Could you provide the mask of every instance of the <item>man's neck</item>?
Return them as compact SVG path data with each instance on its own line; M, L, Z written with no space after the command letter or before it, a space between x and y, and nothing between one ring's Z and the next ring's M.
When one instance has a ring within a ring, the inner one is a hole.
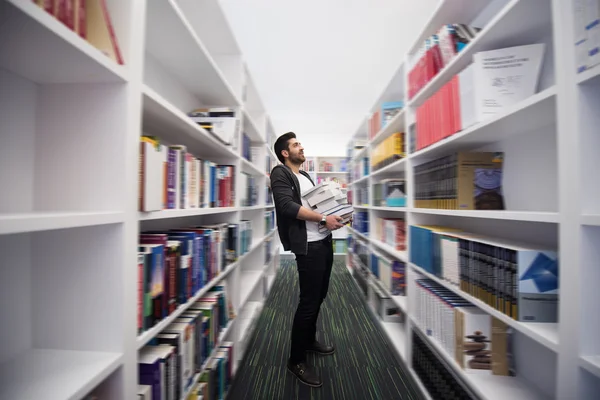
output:
M300 166L301 165L297 165L290 163L292 162L286 162L286 164L294 173L299 174Z

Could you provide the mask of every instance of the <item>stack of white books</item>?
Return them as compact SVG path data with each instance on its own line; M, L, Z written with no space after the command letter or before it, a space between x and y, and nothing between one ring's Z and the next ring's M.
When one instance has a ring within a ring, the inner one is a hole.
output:
M306 200L313 211L325 215L336 215L343 218L342 225L351 221L353 212L352 204L348 204L347 195L347 190L343 188L336 182L324 182L302 193L302 197ZM320 227L319 230L322 234L327 231L327 227Z

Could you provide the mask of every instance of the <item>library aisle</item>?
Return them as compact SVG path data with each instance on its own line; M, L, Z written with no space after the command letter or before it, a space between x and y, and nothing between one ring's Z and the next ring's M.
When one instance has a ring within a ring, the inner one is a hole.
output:
M419 390L403 364L398 361L386 335L372 317L343 261L335 261L328 296L324 303L318 324L319 339L336 346L336 353L332 356L309 355L308 361L317 368L323 379L323 387L315 389L301 384L285 367L289 350L289 339L293 317L299 294L294 260L282 259L282 263L260 316L257 320L253 335L249 340L246 355L239 367L236 379L227 395L227 400L291 400L295 399L332 400L340 399L383 400L422 399Z

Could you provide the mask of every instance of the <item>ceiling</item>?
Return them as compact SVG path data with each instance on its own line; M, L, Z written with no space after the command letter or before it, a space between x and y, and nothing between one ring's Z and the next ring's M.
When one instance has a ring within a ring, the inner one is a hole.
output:
M292 130L301 136L303 143L314 143L313 153L320 147L327 147L324 155L342 155L349 138L381 93L402 61L405 53L431 14L438 0L220 0L243 53L250 72L271 118L277 134Z

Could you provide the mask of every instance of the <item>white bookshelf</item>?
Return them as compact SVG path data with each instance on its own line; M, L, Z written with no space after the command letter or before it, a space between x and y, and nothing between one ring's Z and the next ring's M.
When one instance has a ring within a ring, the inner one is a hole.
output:
M272 210L265 193L268 177L267 157L276 160L272 148L274 129L218 0L200 2L189 0L136 1L106 0L125 65L119 65L29 0L0 0L0 8L0 183L5 189L0 197L0 250L4 256L0 264L0 319L0 399L81 399L92 393L108 399L130 399L136 396L138 350L211 288L225 281L236 315L249 316L255 321L279 267L279 240L276 230L266 231L264 212ZM230 265L171 315L146 332L137 335L137 247L139 231L233 221L252 220L253 232L251 249ZM168 144L184 144L196 157L234 165L238 176L242 171L255 177L258 188L258 205L243 208L238 195L234 207L165 210L145 213L138 211L138 179L139 135L152 133ZM188 111L203 106L235 107L241 124L233 146L226 146L187 117ZM221 340L234 341L238 362L244 355L238 350L251 333L247 320L239 325L234 318L221 333ZM243 160L240 142L243 131L260 150L258 163ZM267 261L267 241L272 243Z
M366 148L352 152L350 170L363 157L369 157L374 146L395 132L405 132L405 145L409 147L416 109L455 75L469 65L476 52L542 42L546 46L537 93L494 117L481 122L421 150L407 153L406 157L365 176L357 176L350 184L352 188L370 188L382 179L398 177L406 179L408 200L406 208L373 206L371 193L368 204L354 206L357 210L367 212L371 222L378 217L405 218L407 226L418 224L450 226L473 232L556 248L560 255L559 323L528 323L516 321L445 281L410 263L409 252L400 252L370 234L365 235L350 228L353 237L367 244L370 252L378 252L406 263L407 295L398 306L406 311L406 321L392 329L402 329L402 333L394 333L390 327L383 327L391 342L416 378L412 365L411 330L420 330L414 318L417 308L415 279L430 278L512 327L517 377L477 376L464 372L430 335L422 334L454 373L481 399L538 399L595 398L600 390L600 342L598 338L600 319L596 311L600 298L596 288L600 280L597 264L600 241L600 187L594 165L600 140L596 127L600 124L598 109L600 102L600 67L596 66L578 74L576 66L573 0L442 0L412 47L369 113L376 111L384 101L405 100L405 108L369 141L367 131L368 117L360 123L350 145L357 141L367 142ZM424 209L415 207L413 169L417 166L438 157L465 150L503 151L505 155L504 172L504 190L506 211ZM483 28L474 40L409 101L405 92L410 68L424 39L435 32L445 23L469 23ZM407 249L411 239L407 229ZM354 259L351 253L348 258L350 265Z

